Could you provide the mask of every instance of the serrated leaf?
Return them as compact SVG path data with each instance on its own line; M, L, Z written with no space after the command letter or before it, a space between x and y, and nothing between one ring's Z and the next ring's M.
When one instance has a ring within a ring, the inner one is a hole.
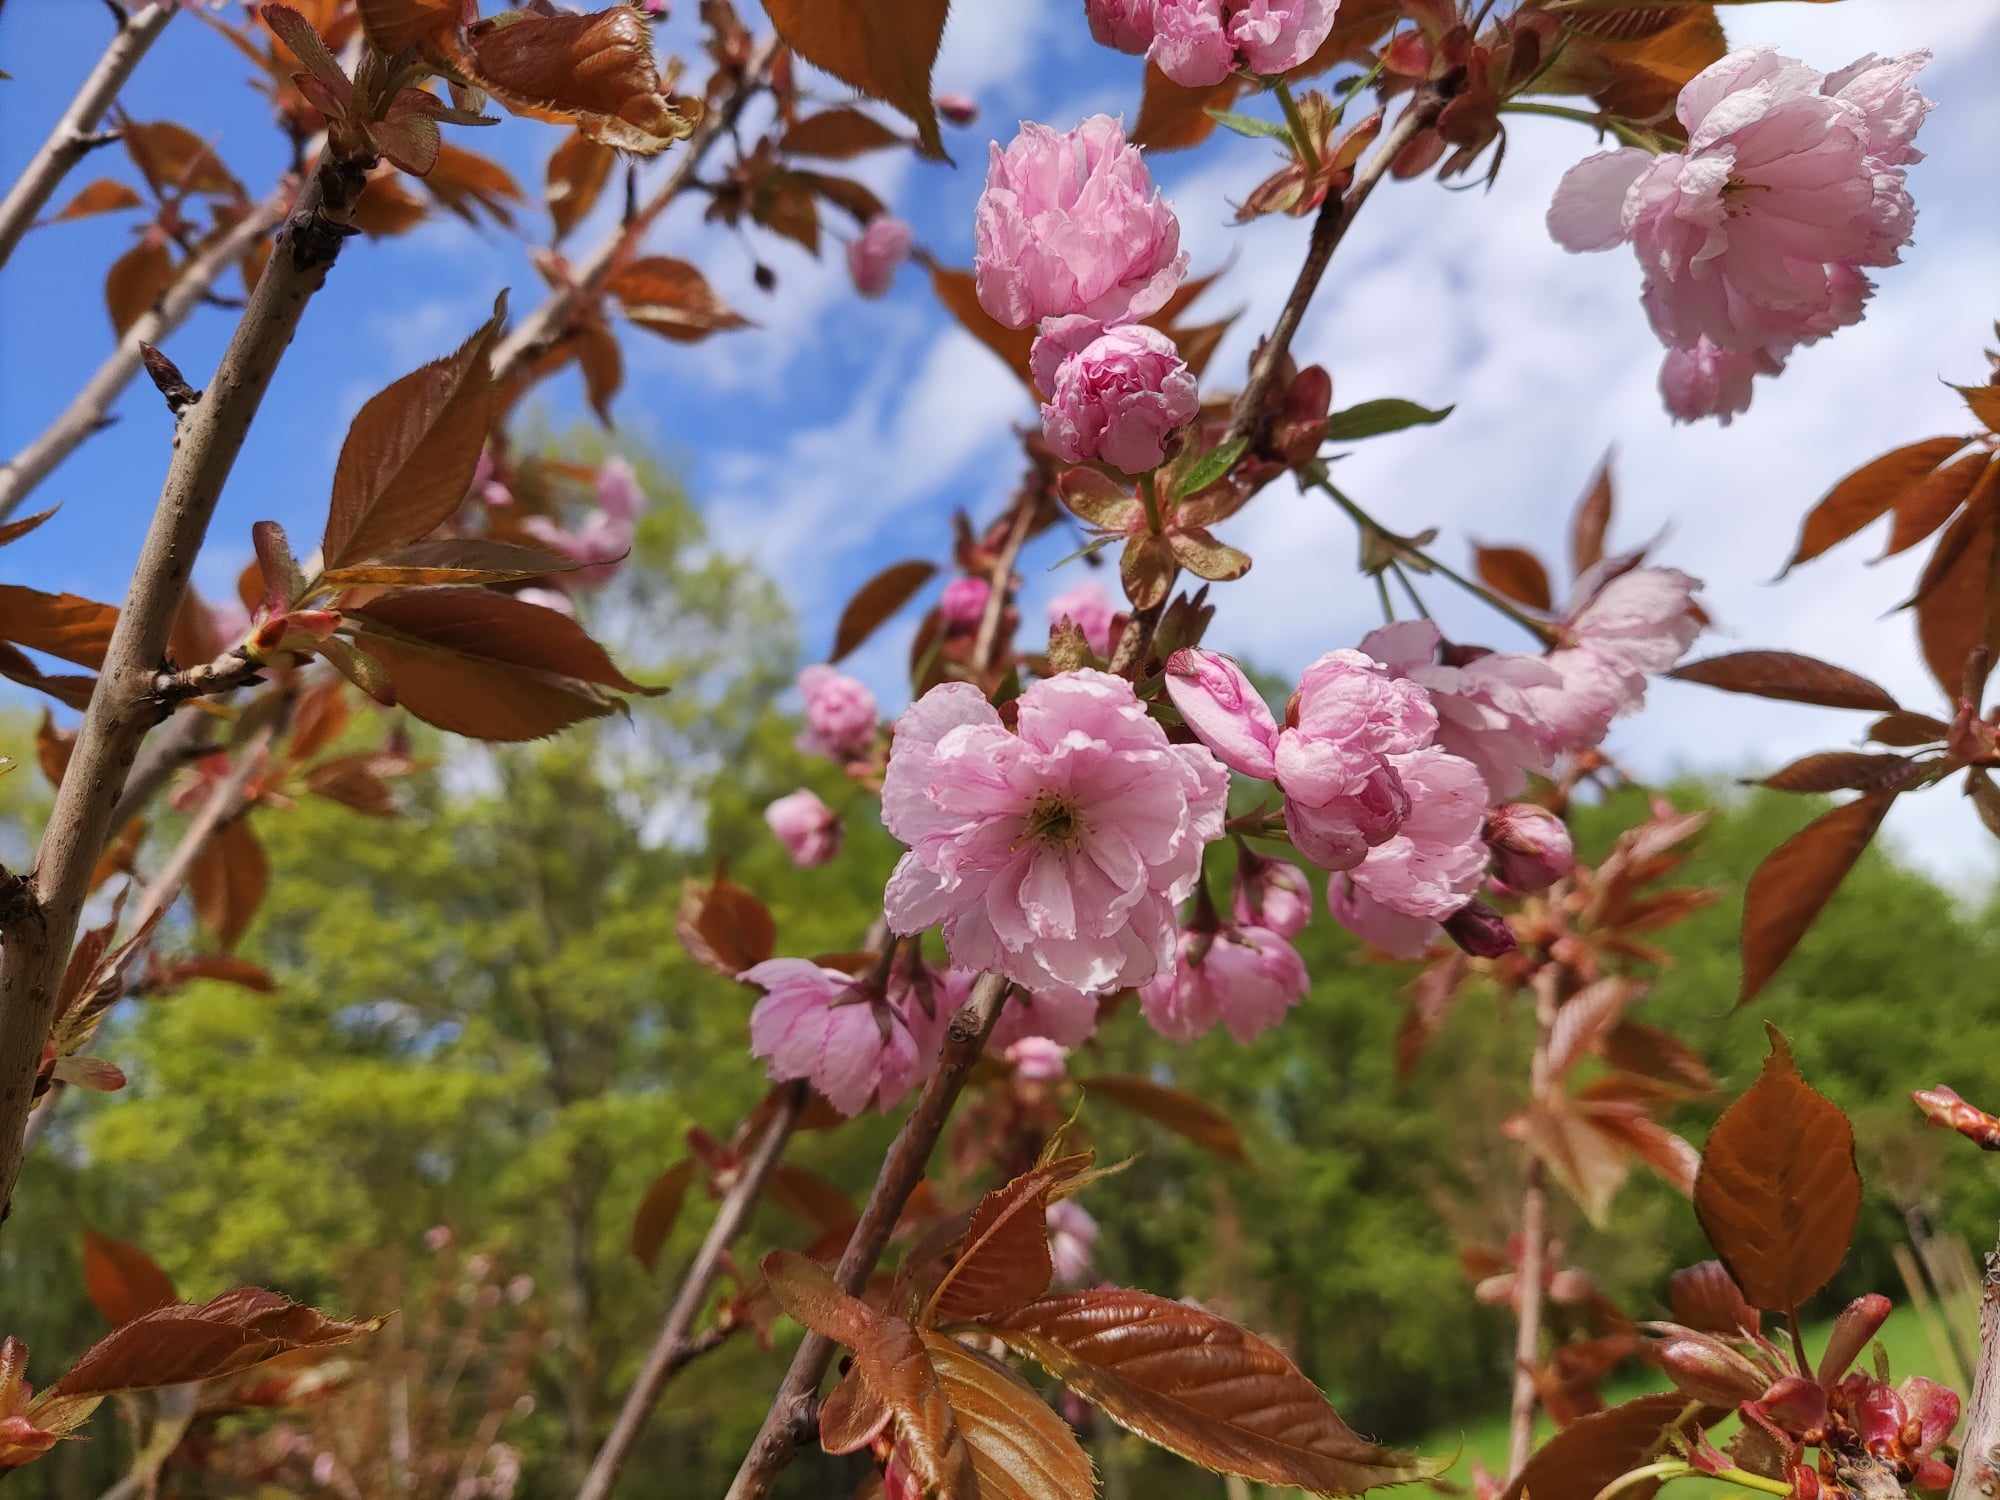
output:
M0 584L0 641L36 650L91 669L101 668L118 616L116 607L68 594L50 594L22 586Z
M219 827L201 849L189 871L188 884L198 918L224 950L233 949L241 939L265 897L269 881L269 860L245 817L237 817Z
M1590 1500L1615 1479L1674 1448L1677 1434L1687 1438L1720 1415L1711 1410L1687 1416L1688 1400L1676 1391L1638 1398L1573 1421L1550 1438L1509 1485L1501 1500Z
M1324 440L1331 442L1356 440L1402 430L1415 426L1436 424L1450 415L1454 407L1431 409L1401 398L1382 398L1334 412L1328 419Z
M1949 725L1931 716L1905 710L1898 710L1876 720L1868 729L1868 738L1880 743L1903 748L1915 748L1942 742L1949 733Z
M617 158L615 150L576 131L550 156L545 175L545 200L554 226L554 238L559 242L591 211L599 197Z
M2000 385L1954 386L1972 412L1987 428L1989 432L2000 434Z
M685 881L677 918L677 935L693 958L731 979L772 956L775 949L776 929L770 912L754 893L718 874L711 880Z
M935 564L921 560L909 560L890 565L870 579L849 599L838 621L828 662L838 662L862 645L876 630L910 601L938 571Z
M872 116L850 106L823 111L799 120L788 128L779 139L778 148L782 153L836 160L847 160L874 150L905 144L905 140Z
M1889 511L1916 485L1967 442L1964 437L1939 437L1900 447L1869 462L1841 479L1808 514L1784 572L1823 553Z
M1877 790L1904 785L1914 764L1907 756L1846 751L1812 753L1795 761L1757 782L1766 788L1794 793L1821 794L1837 790Z
M977 1500L1085 1500L1096 1492L1092 1464L1069 1425L1004 1365L942 1334L924 1330L920 1336L962 1440L970 1453Z
M1994 587L1995 564L2000 558L1995 536L2000 533L2000 484L1988 483L1942 536L1918 584L1914 599L1919 640L1927 666L1950 702L1958 697L1968 656L1976 647L1993 645L2000 594Z
M1790 955L1872 839L1895 796L1894 792L1869 793L1818 818L1773 851L1752 875L1745 896L1741 939L1743 971L1738 1004L1746 1003L1759 992Z
M1077 1080L1088 1101L1106 1102L1160 1124L1215 1155L1231 1161L1244 1162L1247 1158L1240 1132L1228 1116L1207 1101L1181 1090L1133 1075L1090 1075Z
M1029 355L1036 336L1034 328L1008 329L987 314L977 299L975 280L971 272L928 262L928 268L935 295L965 330L995 354L1031 392L1035 389Z
M1248 437L1239 437L1218 445L1205 453L1183 473L1174 487L1173 496L1176 500L1184 499L1205 489L1225 477L1248 447Z
M1838 1106L1809 1086L1799 1073L1783 1034L1766 1024L1771 1048L1757 1082L1726 1109L1707 1138L1693 1200L1702 1228L1747 1300L1757 1307L1791 1312L1829 1282L1844 1261L1859 1213L1862 1184L1855 1164L1853 1127Z
M640 12L628 5L616 4L590 14L521 14L507 24L478 32L459 59L476 83L514 114L569 122L598 144L644 155L660 152L691 134L702 110L699 102L669 94L653 60L651 27Z
M381 1319L353 1322L340 1320L267 1291L243 1287L199 1305L179 1304L158 1308L122 1325L87 1351L45 1394L54 1397L100 1396L123 1390L183 1384L235 1373L296 1350L325 1348L351 1342L379 1328Z
M1090 1152L1059 1158L1022 1174L980 1199L952 1263L929 1297L920 1322L930 1326L1004 1314L1046 1293L1053 1275L1046 1216L1052 1192L1061 1184L1085 1172L1092 1165Z
M649 257L626 264L606 279L605 289L617 299L627 318L642 328L679 343L698 342L715 332L748 326L747 321L721 301L697 267L685 261L667 257Z
M765 8L779 35L799 56L868 96L886 101L916 123L923 153L934 158L946 160L932 98L931 73L941 41L949 0L766 0Z
M1537 557L1525 548L1509 546L1477 546L1474 553L1475 568L1481 580L1504 597L1539 611L1548 612L1553 606L1553 596L1547 571Z
M2000 480L2000 465L1996 465L1992 454L1983 447L1945 464L1904 491L1896 503L1891 535L1882 557L1900 554L1936 533L1983 486L1989 488Z
M1861 675L1805 655L1790 652L1757 650L1734 653L1681 665L1665 675L1735 693L1823 706L1889 712L1895 711L1899 705L1885 689Z
M417 543L388 552L373 562L332 569L320 574L319 585L332 590L362 587L472 586L514 582L571 571L583 564L536 547L478 539L449 538Z
M633 1254L649 1272L655 1268L660 1251L677 1220L693 1175L694 1163L691 1158L683 1158L653 1181L643 1198L633 1220L630 1243Z

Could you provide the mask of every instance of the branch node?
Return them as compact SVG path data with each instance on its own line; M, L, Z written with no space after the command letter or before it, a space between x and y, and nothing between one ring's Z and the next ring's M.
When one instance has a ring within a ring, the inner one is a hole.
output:
M0 930L15 928L29 921L40 922L43 916L40 904L30 880L0 866Z
M200 401L202 392L190 386L174 362L156 346L142 342L139 346L143 368L165 400L170 412L178 422L186 410Z

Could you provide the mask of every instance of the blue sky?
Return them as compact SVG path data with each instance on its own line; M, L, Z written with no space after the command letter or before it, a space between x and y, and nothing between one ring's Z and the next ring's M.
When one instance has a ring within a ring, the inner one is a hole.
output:
M1566 256L1548 240L1541 216L1563 168L1598 147L1582 126L1522 119L1495 192L1447 193L1431 181L1388 185L1353 229L1295 346L1334 372L1337 405L1392 394L1458 409L1443 427L1367 443L1343 464L1346 487L1392 526L1441 525L1444 556L1461 560L1471 539L1525 541L1555 559L1571 502L1607 446L1617 449L1620 541L1669 532L1655 555L1704 578L1719 628L1704 650L1773 646L1809 651L1873 674L1916 708L1937 706L1906 617L1875 618L1908 591L1917 557L1866 568L1867 540L1770 587L1804 510L1839 475L1889 446L1967 427L1945 379L1980 378L2000 273L1991 143L2000 137L2000 10L1988 0L1849 0L1732 7L1727 24L1738 43L1770 42L1828 71L1867 51L1936 50L1925 88L1939 101L1911 179L1921 218L1904 265L1884 271L1868 322L1802 354L1731 429L1671 427L1652 388L1659 352L1643 321L1630 255ZM899 555L945 556L952 508L990 515L1018 478L1012 427L1033 413L1013 378L943 315L914 268L878 303L853 296L836 245L816 264L793 244L758 235L755 250L779 275L774 297L753 287L750 249L685 202L655 230L659 250L690 257L757 327L689 349L631 333L619 425L677 465L723 546L752 554L785 584L801 614L808 651L823 643L852 583ZM503 285L523 311L541 291L526 256L548 230L531 208L513 236L440 219L401 239L355 242L310 312L240 460L196 576L206 591L225 592L248 552L249 523L272 516L301 538L316 537L339 438L365 396L474 329ZM888 153L855 166L942 260L966 263L986 144L1026 116L1065 126L1091 111L1136 112L1138 63L1090 44L1078 0L959 0L935 80L980 101L979 123L947 134L956 169ZM1355 639L1379 619L1372 589L1352 572L1353 532L1329 507L1276 486L1227 531L1258 560L1247 584L1224 592L1213 641L1283 670ZM113 218L36 230L0 277L0 449L11 452L38 432L111 347L100 279L131 231ZM118 598L166 458L167 418L143 388L34 497L64 514L5 554L7 579ZM1247 310L1210 368L1217 385L1232 381L1292 280L1306 226L1286 218L1235 228L1229 206L1268 170L1269 144L1221 135L1200 149L1155 160L1198 271L1235 259L1211 306ZM1860 717L1667 686L1613 744L1649 774L1690 766L1734 772L1855 740ZM254 192L272 182L283 158L238 54L196 19L176 19L124 95L135 118L176 118L211 140ZM101 47L109 25L99 0L10 0L0 23L0 179L12 180ZM1905 800L1890 834L1954 880L1989 877L1996 845L1946 791ZM532 190L558 134L512 119L463 142L497 156ZM232 315L204 308L168 348L197 385L214 365ZM899 702L902 637L888 630L857 661L887 703ZM1054 538L1027 562L1029 615L1078 575L1046 568L1068 546ZM1508 645L1508 627L1431 588L1431 605L1468 637ZM545 387L541 409L560 424L584 411L573 374ZM90 160L68 185L130 171L115 148ZM661 50L691 39L693 0L681 0ZM603 230L591 221L569 243L588 247Z

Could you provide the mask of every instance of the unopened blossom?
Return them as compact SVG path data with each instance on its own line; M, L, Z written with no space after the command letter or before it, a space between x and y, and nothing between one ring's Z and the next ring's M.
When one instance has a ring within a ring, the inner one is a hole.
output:
M873 742L879 718L875 697L865 684L830 667L818 664L806 667L796 681L805 701L806 732L800 739L800 748L839 760L851 759L867 750Z
M1153 39L1156 0L1085 0L1085 11L1092 37L1100 44L1128 54L1145 54Z
M1487 801L1486 786L1472 763L1434 747L1388 757L1408 798L1408 812L1391 837L1371 849L1345 875L1328 881L1328 905L1333 917L1358 935L1395 956L1415 957L1438 935L1439 925L1468 904L1485 878L1488 855L1482 836Z
M1792 349L1859 320L1869 287L1859 268L1895 265L1914 228L1915 211L1905 179L1907 165L1919 157L1912 143L1931 103L1913 85L1929 54L1883 60L1870 56L1829 77L1766 47L1733 52L1694 77L1681 92L1675 111L1689 138L1686 150L1656 156L1634 147L1589 157L1566 173L1547 216L1552 236L1571 251L1605 250L1630 242L1643 268L1643 304L1661 342L1685 356L1662 372L1663 389L1675 415L1734 415L1748 400L1749 374L1779 369Z
M1438 715L1437 744L1475 764L1495 797L1516 797L1524 788L1529 774L1547 772L1552 762L1553 735L1535 711L1531 689L1561 687L1561 675L1541 658L1518 653L1488 652L1459 667L1441 662L1442 635L1428 619L1394 623L1375 630L1362 640L1360 649L1399 675L1424 687Z
M1239 857L1232 901L1232 917L1238 924L1264 927L1287 939L1296 937L1309 922L1313 901L1309 879L1295 863L1261 856L1246 848Z
M1701 582L1674 569L1631 567L1593 588L1597 576L1615 560L1579 582L1580 605L1560 626L1565 645L1551 652L1545 661L1562 679L1558 686L1529 689L1532 708L1561 749L1572 750L1599 744L1613 719L1642 705L1648 676L1665 672L1677 663L1700 630L1702 622L1693 597Z
M1085 582L1051 600L1048 606L1048 618L1051 630L1066 618L1078 627L1092 651L1101 657L1108 657L1111 651L1111 630L1118 611L1109 594L1095 582Z
M1268 706L1241 668L1230 657L1195 646L1176 650L1166 663L1164 681L1168 696L1188 727L1226 766L1246 775L1270 781L1276 777L1279 728Z
M957 92L945 92L937 95L933 101L939 115L949 123L961 127L969 125L975 121L979 112L977 102L968 95Z
M1343 650L1324 654L1304 671L1274 757L1277 780L1285 796L1285 820L1294 845L1311 861L1333 871L1352 868L1375 846L1391 838L1411 811L1412 797L1394 761L1432 743L1439 719L1425 689L1410 680L1396 677L1364 652Z
M905 221L888 215L876 215L848 245L847 258L851 276L857 290L864 296L873 298L884 295L892 283L896 271L909 256L913 242L913 231Z
M1152 8L1149 57L1169 79L1186 87L1203 87L1218 83L1238 68L1262 75L1282 74L1310 60L1330 33L1340 0L1156 0Z
M991 593L991 584L986 578L969 575L962 575L953 579L943 590L939 605L939 614L946 626L961 630L976 629L982 621Z
M1001 1050L1003 1058L1023 1081L1035 1083L1053 1082L1065 1076L1068 1049L1061 1044L1042 1036L1027 1036L1013 1042Z
M1198 385L1169 335L1143 324L1124 324L1109 328L1057 362L1048 381L1041 417L1044 436L1057 457L1067 463L1102 461L1130 475L1148 472L1164 461L1166 440L1195 417L1200 407Z
M1177 963L1140 988L1141 1008L1148 1022L1162 1035L1176 1041L1192 1040L1221 1024L1242 1044L1276 1025L1307 991L1308 977L1303 961L1289 941L1266 928L1231 924L1212 932L1189 930L1179 936Z
M769 804L765 810L766 823L783 844L795 865L801 868L811 868L826 863L838 853L842 839L842 828L838 815L809 789L802 788Z
M976 211L974 271L979 304L1004 327L1026 328L1046 318L1081 315L1105 324L1145 318L1162 307L1187 274L1176 215L1155 188L1138 149L1126 143L1121 122L1100 113L1065 133L1029 121L1004 151L996 143L991 147L987 180Z
M1204 846L1222 834L1228 775L1205 748L1172 744L1124 679L1088 669L1035 682L1016 701L1016 729L1010 732L985 696L969 683L945 683L931 689L898 719L882 792L883 820L907 848L884 892L890 930L909 934L939 923L954 966L1000 972L1032 990L1059 986L1086 992L1142 982L1173 961L1176 907L1195 887Z
M1083 1286L1090 1278L1094 1247L1099 1231L1096 1221L1074 1198L1064 1198L1048 1206L1046 1213L1049 1246L1054 1282L1060 1286L1073 1288Z
M751 1051L766 1062L767 1076L775 1082L804 1078L841 1113L851 1116L871 1107L885 1107L901 1097L928 1064L911 1029L910 1019L881 995L871 997L850 975L800 959L767 959L738 976L766 992L751 1014Z
M1539 891L1568 875L1574 866L1573 841L1566 823L1550 809L1529 803L1509 803L1493 808L1487 818L1485 838L1491 852L1494 875L1512 891L1523 893Z

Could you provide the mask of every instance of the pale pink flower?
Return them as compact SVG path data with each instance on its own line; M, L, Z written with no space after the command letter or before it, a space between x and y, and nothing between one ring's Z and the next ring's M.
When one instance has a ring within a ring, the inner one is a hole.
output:
M1569 874L1574 866L1573 840L1566 823L1551 810L1535 804L1511 803L1495 807L1487 817L1485 836L1492 856L1493 874L1511 890L1520 893L1540 891Z
M986 578L970 575L962 575L953 579L942 592L939 605L940 617L947 626L962 630L976 629L982 621L991 593L991 584Z
M1485 878L1488 854L1482 835L1487 799L1486 786L1473 764L1438 748L1389 756L1409 798L1410 811L1392 837L1370 850L1346 875L1329 880L1328 903L1334 918L1370 942L1399 957L1417 954L1437 935L1437 925L1467 905Z
M1906 166L1924 160L1924 153L1914 148L1914 138L1935 104L1915 88L1915 76L1932 60L1929 51L1917 51L1886 60L1872 53L1825 78L1822 91L1859 109L1864 117L1869 156L1891 167Z
M978 298L986 312L1008 328L1025 328L1047 317L1082 315L1107 323L1145 318L1162 307L1186 275L1187 255L1180 249L1178 219L1154 186L1137 148L1127 144L1119 121L1097 114L1065 134L1028 122L1005 151L992 145L987 180L977 207L974 268Z
M635 522L647 500L633 467L624 457L614 456L601 463L594 478L597 508L613 520L630 524Z
M1752 397L1752 377L1757 374L1775 375L1783 371L1783 363L1764 352L1740 353L1721 349L1704 336L1693 347L1668 349L1658 379L1664 407L1677 422L1691 423L1713 415L1723 427L1749 408Z
M1701 582L1675 569L1632 567L1630 557L1609 559L1577 582L1578 605L1560 628L1566 644L1545 659L1561 678L1561 686L1529 689L1533 707L1561 750L1583 749L1600 742L1613 719L1643 705L1647 677L1667 671L1678 662L1702 627L1693 597Z
M887 215L876 215L847 246L848 265L854 285L863 296L873 298L883 296L892 284L896 270L909 256L913 242L912 229L903 220Z
M1083 1286L1090 1277L1094 1246L1100 1230L1093 1217L1074 1198L1063 1198L1049 1205L1046 1211L1049 1247L1055 1283L1060 1286L1073 1288Z
M851 1116L871 1107L887 1107L903 1095L927 1065L907 1017L884 998L870 998L853 977L800 959L769 959L738 976L766 991L751 1014L751 1051L766 1062L767 1076L775 1082L804 1078L842 1114Z
M1261 75L1277 75L1302 65L1315 54L1332 29L1340 0L1157 0L1152 17L1151 59L1169 79L1186 87L1202 87L1217 83L1239 68Z
M1194 418L1200 405L1197 383L1169 336L1143 324L1123 324L1110 328L1064 359L1054 369L1041 413L1043 434L1058 458L1071 464L1100 460L1128 474L1149 472L1164 460L1166 439Z
M1232 903L1232 916L1239 925L1264 927L1286 938L1294 938L1308 923L1313 903L1310 884L1303 870L1287 861L1261 856L1246 848L1239 857Z
M1087 992L1142 982L1172 961L1175 907L1194 889L1205 845L1222 834L1228 775L1203 747L1172 745L1123 678L1083 669L1036 682L1017 699L1017 732L1009 732L983 694L967 683L933 687L898 719L882 793L883 820L891 833L908 846L884 892L890 929L909 934L939 923L956 967L997 971L1033 990L1059 986Z
M1328 909L1336 921L1367 944L1392 958L1414 959L1422 955L1441 935L1440 925L1431 919L1408 916L1374 899L1347 875L1336 874L1328 882Z
M1391 838L1410 811L1411 798L1390 758L1429 746L1438 730L1438 714L1421 685L1396 677L1363 651L1343 650L1324 654L1304 672L1276 750L1276 779L1285 796L1285 821L1295 846L1317 865L1336 870L1356 866L1371 847Z
M843 838L839 816L809 789L802 788L769 804L765 810L766 823L782 843L796 866L806 868L824 864L837 855Z
M865 684L830 667L818 664L806 667L800 674L796 682L805 700L806 733L800 739L800 748L838 760L849 760L867 751L874 739L879 718L876 700Z
M1005 1050L1014 1043L1031 1038L1043 1038L1067 1048L1080 1045L1094 1034L1098 1021L1098 996L1068 989L1047 988L1031 992L1012 991L1002 1008L989 1041L989 1049Z
M1177 965L1140 987L1140 1001L1145 1018L1161 1035L1176 1041L1189 1041L1222 1023L1239 1042L1247 1043L1282 1020L1287 1011L1303 997L1309 984L1304 963L1289 941L1265 927L1227 925L1214 932L1184 931L1179 937Z
M1108 593L1095 582L1085 582L1051 600L1048 606L1048 618L1051 630L1066 617L1080 629L1092 651L1101 657L1109 657L1111 650L1111 632L1118 610Z
M1155 0L1085 0L1085 10L1092 36L1100 44L1131 54L1144 54L1153 39Z
M1426 619L1385 625L1364 638L1359 649L1425 689L1438 715L1437 745L1475 764L1494 797L1516 797L1525 787L1528 775L1548 771L1554 738L1535 712L1531 689L1560 687L1561 675L1542 658L1516 653L1488 652L1460 667L1441 663L1442 634Z
M1023 1081L1033 1083L1053 1082L1065 1076L1068 1049L1059 1043L1040 1035L1021 1038L1000 1049L1003 1058Z
M575 531L568 530L549 517L536 515L524 518L520 528L551 552L582 565L553 576L567 589L598 587L608 582L631 551L634 534L633 522L594 508Z
M1166 663L1164 681L1168 696L1190 730L1227 766L1239 773L1265 780L1275 779L1280 731L1271 710L1240 668L1231 658L1195 646L1176 650Z

